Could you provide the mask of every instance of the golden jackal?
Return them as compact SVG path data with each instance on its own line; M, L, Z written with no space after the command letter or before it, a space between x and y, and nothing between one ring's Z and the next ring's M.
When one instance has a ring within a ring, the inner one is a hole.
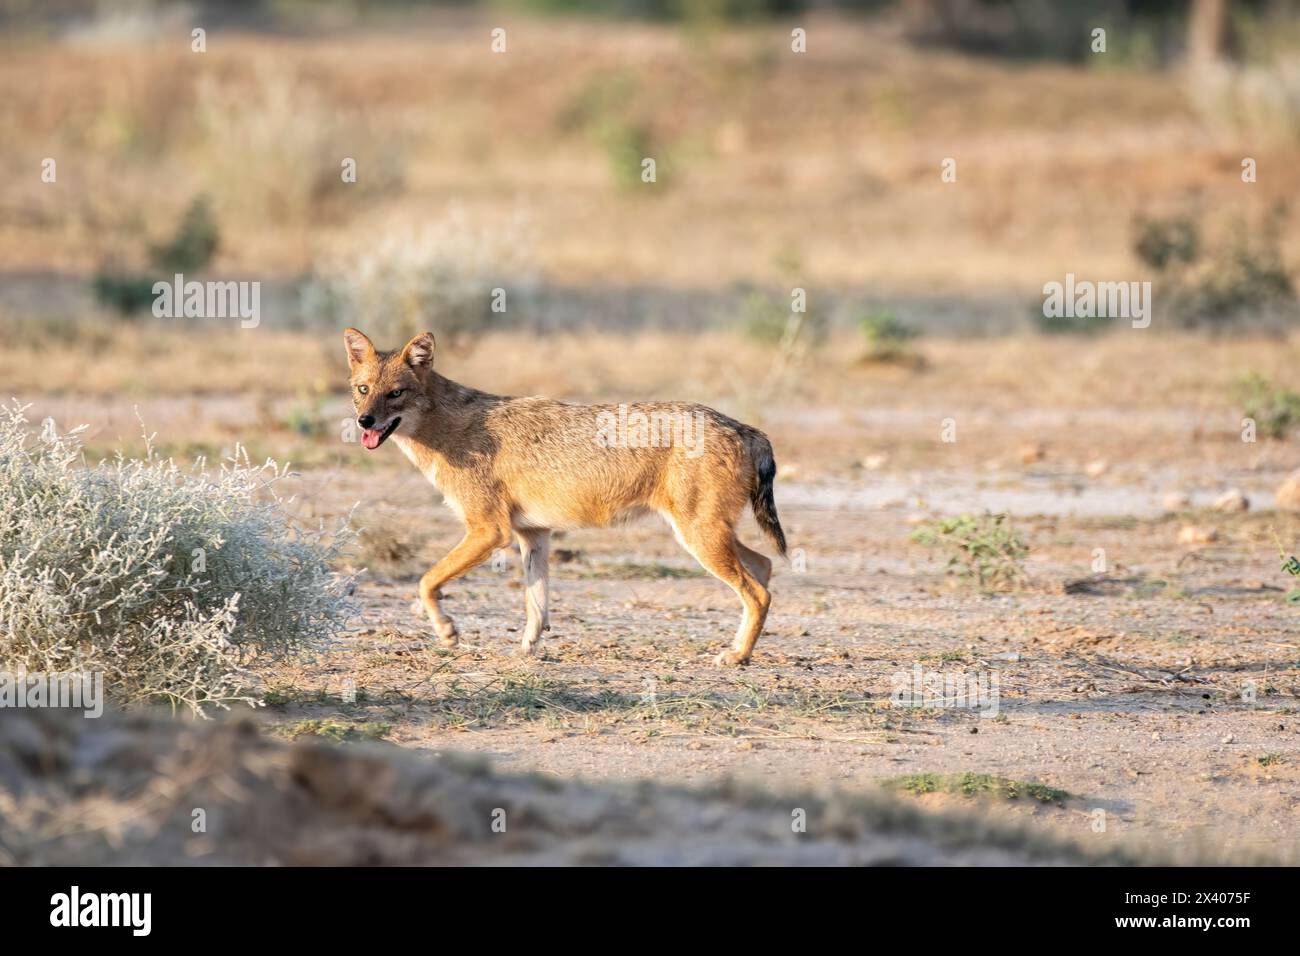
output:
M548 628L548 549L551 530L607 525L655 511L669 522L679 542L705 569L737 591L745 610L733 647L717 656L718 665L747 662L768 615L771 560L738 541L734 528L748 502L759 526L784 557L787 548L772 496L775 465L771 445L763 433L703 406L681 403L596 406L488 394L451 381L433 370L434 335L422 332L399 350L380 352L362 332L349 328L344 334L355 406L365 448L375 450L390 436L466 524L465 537L420 580L419 599L438 636L449 646L456 643L456 627L439 605L440 587L486 560L496 550L517 539L524 568L527 622L521 644L526 653L533 653Z

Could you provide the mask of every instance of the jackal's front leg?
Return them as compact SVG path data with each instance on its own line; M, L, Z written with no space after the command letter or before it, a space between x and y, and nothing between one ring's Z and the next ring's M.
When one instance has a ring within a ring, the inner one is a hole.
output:
M527 621L521 644L523 652L527 654L534 653L541 639L541 633L549 629L548 604L548 564L550 531L530 529L516 532L516 537L519 544L524 573Z
M454 622L442 611L439 600L439 590L447 582L462 575L488 558L496 549L505 545L508 540L505 534L492 527L469 528L463 539L429 571L421 579L419 589L420 602L435 630L444 645L449 647L457 644L457 631Z

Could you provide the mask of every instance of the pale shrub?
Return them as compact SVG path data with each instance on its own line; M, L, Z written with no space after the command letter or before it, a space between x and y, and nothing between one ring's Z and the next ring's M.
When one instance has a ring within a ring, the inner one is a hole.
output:
M1189 75L1188 88L1193 104L1203 116L1232 135L1286 142L1300 141L1300 55L1290 54L1267 64L1234 65L1225 63L1204 64Z
M495 228L471 222L461 210L453 209L439 219L405 228L386 224L376 233L363 235L318 262L311 278L303 287L301 302L303 314L341 329L348 325L362 329L382 348L398 347L420 332L431 329L441 345L467 347L474 333L503 324L531 289L526 229L519 216ZM505 289L505 312L493 312L494 289Z
M32 435L21 405L0 406L0 669L50 672L102 672L107 695L122 703L162 699L197 710L238 700L252 702L246 665L255 657L279 657L327 641L349 618L351 581L331 573L329 565L348 536L346 527L331 535L294 530L283 500L270 487L286 474L272 462L253 467L245 454L210 474L149 455L143 460L116 459L91 468L82 464L80 429L60 435L50 426Z
M193 167L222 213L249 223L310 224L329 214L334 203L367 203L379 197L390 198L402 190L405 136L390 130L382 137L383 149L370 146L380 140L371 121L360 111L339 109L316 85L266 56L253 61L239 76L220 80L213 74L201 74L196 85L195 115L198 137L193 154ZM343 158L356 159L360 168L355 182L342 182Z

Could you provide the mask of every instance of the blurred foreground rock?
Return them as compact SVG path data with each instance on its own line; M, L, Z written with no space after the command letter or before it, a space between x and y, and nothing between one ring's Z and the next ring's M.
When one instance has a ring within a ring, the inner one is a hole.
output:
M595 785L540 776L496 774L478 757L421 755L390 746L287 742L263 736L252 721L233 719L199 722L143 715L86 719L66 711L8 711L0 717L0 861L10 864L269 864L296 865L455 864L791 865L806 864L969 865L1135 863L1118 850L1105 857L1057 840L965 816L927 813L884 796L819 798L771 795L735 785L692 791L653 784ZM792 832L797 809L806 813L806 833ZM194 832L201 818L207 832Z

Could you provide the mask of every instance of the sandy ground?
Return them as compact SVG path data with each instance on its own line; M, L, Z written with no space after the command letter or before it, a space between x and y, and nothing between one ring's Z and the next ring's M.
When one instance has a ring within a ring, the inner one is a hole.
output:
M290 737L327 720L326 735L380 735L411 749L481 751L504 767L596 779L641 778L696 784L732 776L776 786L862 791L902 775L982 773L1064 789L1067 799L994 801L989 812L1022 818L1088 842L1137 839L1196 852L1207 846L1294 857L1300 757L1296 704L1300 631L1270 535L1293 542L1300 530L1296 516L1266 510L1232 514L1202 508L1162 514L1154 478L1132 461L1115 476L1053 476L1050 461L978 474L953 470L868 474L855 482L779 480L777 498L795 560L775 573L773 610L751 667L717 670L710 659L733 634L740 608L728 589L700 572L659 523L569 534L557 541L552 573L552 629L540 661L517 656L524 606L517 557L503 553L445 591L463 637L455 651L443 650L409 607L419 572L458 538L459 526L420 477L404 467L367 476L341 469L307 473L303 497L321 515L358 503L370 571L357 591L363 615L356 628L312 664L270 669L268 721ZM983 594L945 578L943 560L907 537L918 520L956 501L1008 509L1031 548L1026 585L1010 593ZM897 676L920 666L924 675L973 675L998 684L996 706L914 708L893 700ZM1276 476L1264 470L1235 482L1263 505ZM1182 470L1184 485L1217 488L1231 476ZM1178 533L1189 524L1217 535L1207 546L1179 545ZM973 804L972 798L938 793L918 796L925 805ZM1107 571L1093 573L1094 549L1104 549ZM906 495L872 494L877 485L908 488Z
M1300 539L1300 515L1272 510L1272 489L1299 463L1291 442L1241 442L1236 411L1206 384L1292 354L1291 344L1222 345L1175 338L1150 340L1146 352L1117 339L1093 344L1070 366L1055 351L1073 346L1035 340L925 345L938 373L804 376L828 394L860 390L862 404L828 404L798 390L759 412L781 464L775 494L793 559L775 571L772 614L750 667L720 671L711 661L735 631L740 608L730 590L702 573L659 522L557 535L552 563L551 630L541 660L516 654L525 612L517 556L504 552L444 591L463 643L448 652L409 609L419 575L460 537L457 520L394 448L370 455L325 434L289 486L303 520L332 522L356 507L359 621L312 661L260 666L268 728L284 737L381 738L420 752L477 751L508 771L536 770L569 778L703 784L731 777L777 788L875 793L885 781L911 778L904 798L928 807L975 809L1094 845L1155 844L1189 858L1206 851L1294 860L1298 855L1300 617L1286 598L1274 535L1294 554ZM31 418L91 422L91 442L109 444L137 432L135 405L167 449L198 432L232 443L276 418L260 413L256 396L234 393L170 398L36 396ZM1007 512L1030 548L1021 587L984 594L945 575L945 556L908 539L919 521L984 509ZM898 677L920 667L922 680L963 675L997 685L997 702L917 708L894 699ZM1066 792L1046 799L1000 799L929 791L924 774L986 774ZM468 381L540 392L553 369L543 346L531 373L492 373L495 349L463 361ZM653 373L627 390L691 394L691 369ZM1244 513L1217 510L1212 503L1231 487L1252 503ZM957 409L958 441L938 440L947 409ZM1106 371L1109 396L1091 394L1095 368ZM294 441L281 428L261 437L272 448ZM598 357L610 342L568 345ZM326 421L347 413L340 403L320 411ZM588 387L596 395L618 394L603 380ZM763 544L748 517L741 537ZM1040 366L1054 370L1050 387L1039 387ZM1186 494L1188 503L1169 511L1170 493ZM1182 543L1189 526L1203 543Z
M450 592L449 607L463 628L464 645L451 654L430 646L426 629L408 615L412 583L375 582L361 588L365 623L313 667L284 675L286 704L269 709L279 721L326 717L391 723L390 739L414 747L482 750L509 767L596 778L642 776L695 783L728 774L775 783L862 788L888 777L919 772L978 772L1047 783L1077 796L1046 814L1058 828L1088 834L1095 808L1107 811L1108 832L1150 832L1184 840L1211 826L1222 840L1280 848L1293 844L1297 786L1295 614L1274 593L1219 567L1194 568L1167 585L1160 558L1128 568L1111 594L1071 596L1042 592L995 598L945 593L937 575L924 568L891 570L878 558L857 575L780 573L769 628L751 668L719 673L709 661L735 626L737 611L728 592L710 578L593 580L585 563L561 566L555 575L553 630L543 662L514 657L523 604L516 571L479 570ZM890 706L893 675L920 662L927 672L995 672L1001 689L997 719L957 710L908 710ZM903 538L901 521L825 511L798 513L802 539L833 547L877 544L891 526ZM621 560L664 561L685 570L667 534L656 530L624 536L624 555L597 557L576 534L566 545L583 549L595 570L619 574ZM1247 680L1260 686L1255 703L1240 700ZM353 706L340 705L349 685L366 699ZM1154 533L1144 546L1159 555L1168 548ZM1261 767L1264 754L1280 755L1280 762Z

